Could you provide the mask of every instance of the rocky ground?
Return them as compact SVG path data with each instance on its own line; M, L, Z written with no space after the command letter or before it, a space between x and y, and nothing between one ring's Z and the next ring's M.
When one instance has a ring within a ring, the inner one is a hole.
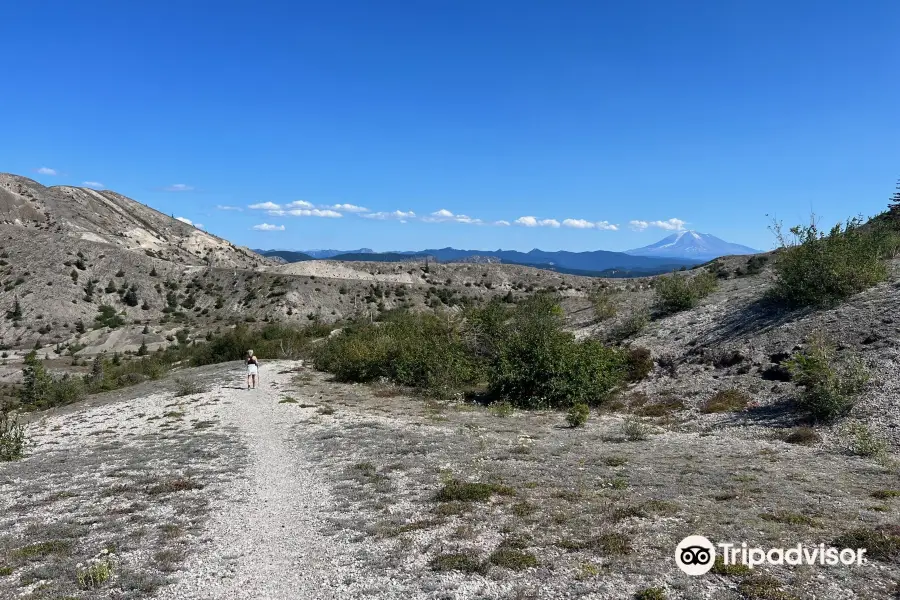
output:
M337 384L297 362L264 363L260 390L246 391L240 364L183 371L161 383L102 396L34 417L28 429L33 441L25 460L0 464L0 596L14 598L628 598L648 588L660 588L668 599L895 598L900 580L900 565L891 553L855 567L761 567L752 573L724 572L689 578L674 566L674 546L689 533L766 547L829 543L847 530L896 527L898 479L894 453L872 459L851 455L827 439L807 445L787 443L775 428L761 429L757 411L697 415L683 408L646 410L661 401L623 402L593 415L584 429L569 429L560 413L511 411L461 402L441 403L417 398L393 387ZM97 555L110 562L111 578L95 587L78 584L79 566ZM485 483L473 497L462 483Z

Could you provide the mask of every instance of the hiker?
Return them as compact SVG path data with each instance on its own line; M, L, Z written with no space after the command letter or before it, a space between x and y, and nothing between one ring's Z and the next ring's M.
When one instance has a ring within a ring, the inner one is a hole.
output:
M248 350L246 362L248 375L247 376L247 389L251 389L251 383L254 390L256 387L259 364L256 356L254 355L253 350Z

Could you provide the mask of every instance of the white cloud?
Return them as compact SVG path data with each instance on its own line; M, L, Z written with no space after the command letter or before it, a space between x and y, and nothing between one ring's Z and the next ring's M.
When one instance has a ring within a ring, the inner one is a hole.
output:
M285 225L277 225L265 223L255 225L251 228L254 230L261 231L285 231Z
M205 229L205 227L203 224L199 223L194 223L194 226L199 229Z
M364 207L346 203L344 204L338 204L327 206L322 206L319 208L335 210L339 212L356 213L362 213L367 212L370 210Z
M687 222L676 218L671 218L665 221L659 220L653 221L633 220L629 222L630 227L637 231L643 231L650 227L673 231L682 231Z
M314 208L314 205L312 203L302 200L298 200L290 203L284 207L291 209L303 208L310 209Z
M85 181L81 184L86 187L95 188L101 189L105 187L102 183L94 181Z
M190 220L186 218L182 217L178 216L180 217L176 217L176 220L180 221L189 225L193 225L193 222Z
M292 216L336 218L341 218L344 216L340 213L332 210L310 209L294 209L285 212L286 214ZM270 214L280 213L276 216L283 216L285 211L269 211Z
M258 210L280 210L281 206L272 202L263 202L254 204L248 206L249 209Z
M189 185L180 183L176 183L169 186L164 187L162 191L173 192L184 192L193 191L195 188Z
M228 211L242 211L244 210L240 207L227 205L217 205L216 208L217 210Z
M510 222L505 220L499 220L494 222L494 225L499 226L510 226Z
M583 229L594 228L595 226L594 222L587 221L583 219L565 219L562 223L562 225L567 227Z
M55 176L58 174L56 170L51 168L46 167L42 167L37 169L36 170L37 173L43 175Z
M454 222L468 224L474 224L479 225L483 223L481 219L474 218L461 214L457 215L446 209L440 209L440 210L433 212L430 216L421 218L423 221L432 223L445 222Z
M667 230L673 230L680 231L684 229L685 221L675 218L671 218L665 221L654 221L650 223L651 226L656 227Z
M525 216L519 218L514 221L517 224L528 227L551 227L556 228L560 227L559 221L552 219L538 219L532 216Z
M614 231L618 231L618 226L610 223L607 221L603 221L593 222L582 219L565 219L562 223L563 226L581 229L595 229Z
M362 214L361 216L366 218L380 220L397 219L404 223L407 219L411 219L417 217L413 211L404 212L404 211L397 210L392 212L381 212Z

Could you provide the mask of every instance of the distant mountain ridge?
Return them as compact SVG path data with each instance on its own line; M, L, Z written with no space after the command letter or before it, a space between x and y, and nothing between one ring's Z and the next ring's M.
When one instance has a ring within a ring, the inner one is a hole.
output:
M651 245L626 251L631 256L662 257L677 259L693 259L703 261L729 255L736 255L757 254L761 251L743 245L730 243L712 235L689 230L675 233Z
M441 262L499 262L541 268L569 274L618 277L648 275L672 271L682 267L689 267L703 261L685 258L635 256L619 252L601 250L582 252L532 250L526 253L517 251L499 249L494 251L478 250L465 250L448 247L439 249L380 253L368 252L346 252L327 257L333 260L356 261L395 262L429 258ZM309 259L302 256L312 256L309 251L300 253L258 250L263 256L278 256L291 263ZM294 261L288 256L292 254L298 255Z

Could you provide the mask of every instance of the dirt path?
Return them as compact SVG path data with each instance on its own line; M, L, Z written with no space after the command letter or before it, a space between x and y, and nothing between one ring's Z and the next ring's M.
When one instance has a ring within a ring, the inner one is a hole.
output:
M303 455L292 450L289 439L303 409L280 403L282 388L289 382L290 374L277 374L288 364L268 363L261 375L266 379L257 390L240 389L233 381L212 388L208 393L222 398L220 417L224 427L234 427L248 448L249 464L245 478L223 490L211 507L211 516L201 546L189 561L175 585L161 591L160 597L187 599L253 599L336 598L341 560L330 539L319 534L322 524L318 515L324 515L331 498L327 486L316 478L313 467Z

